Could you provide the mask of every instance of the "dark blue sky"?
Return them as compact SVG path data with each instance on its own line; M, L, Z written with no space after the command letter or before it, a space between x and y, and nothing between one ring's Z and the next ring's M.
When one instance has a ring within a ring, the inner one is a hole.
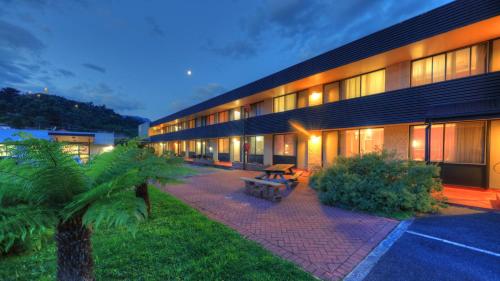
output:
M105 104L121 113L155 119L245 84L353 40L444 4L450 0L349 0L343 1L281 0L155 1L59 0L0 0L0 87L11 86L24 91L40 91L47 87L51 93L97 104ZM191 77L186 74L188 69L192 70Z

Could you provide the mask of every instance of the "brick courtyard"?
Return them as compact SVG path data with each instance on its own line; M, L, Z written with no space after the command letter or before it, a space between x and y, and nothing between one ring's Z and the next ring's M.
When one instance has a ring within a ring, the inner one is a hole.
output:
M396 221L388 219L361 214L324 206L320 204L314 191L307 187L306 178L301 178L301 183L278 203L274 203L251 197L243 193L243 184L238 178L242 176L256 176L257 172L233 170L215 170L210 173L198 175L187 179L186 183L181 185L165 186L163 189L204 213L211 218L221 222L233 228L246 237L259 243L272 252L297 264L307 271L322 279L331 280L338 280L345 276L397 225Z

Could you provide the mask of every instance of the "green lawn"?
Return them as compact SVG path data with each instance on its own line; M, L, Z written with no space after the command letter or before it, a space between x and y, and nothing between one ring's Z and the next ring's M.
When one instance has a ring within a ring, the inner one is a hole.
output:
M247 240L231 229L219 223L210 220L195 210L169 195L154 188L150 189L153 206L153 217L144 223L135 238L127 232L120 230L98 230L93 237L93 244L95 263L95 273L97 280L316 280L311 276L292 264L272 254L252 241ZM0 280L55 280L55 245L51 243L49 247L36 253L0 259Z

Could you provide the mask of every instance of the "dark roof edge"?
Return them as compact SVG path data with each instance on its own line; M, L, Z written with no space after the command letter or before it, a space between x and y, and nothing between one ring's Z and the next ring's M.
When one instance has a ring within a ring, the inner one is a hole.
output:
M465 0L457 0L373 33L307 60L284 69L240 87L151 122L151 126L153 126L202 111L220 105L267 90L331 69L400 47L458 28L496 16L500 14L500 0L479 0L475 1Z

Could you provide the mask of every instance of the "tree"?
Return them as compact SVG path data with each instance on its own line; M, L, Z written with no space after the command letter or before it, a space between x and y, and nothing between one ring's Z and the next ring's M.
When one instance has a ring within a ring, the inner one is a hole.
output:
M166 183L175 179L181 175L190 171L182 165L183 161L182 158L166 155L159 156L155 154L153 149L143 146L136 138L124 144L117 146L112 152L97 156L99 160L96 164L113 168L107 169L98 168L93 170L93 175L97 182L105 181L108 177L118 175L129 169L133 169L137 171L138 177L142 180L135 187L135 192L136 196L142 198L146 205L148 215L151 215L151 206L148 189L148 183L151 181L159 183ZM118 164L122 163L126 165Z
M148 217L144 201L134 196L134 186L144 181L135 165L120 172L115 171L105 178L97 177L112 169L112 165L127 166L124 162L110 163L98 158L91 160L90 164L81 166L74 161L71 156L63 152L61 143L35 139L27 139L11 143L15 147L12 152L12 157L0 161L0 247L7 251L16 241L24 240L31 235L44 232L48 229L55 229L55 238L57 250L57 280L94 280L91 238L92 230L104 225L112 227L117 226L127 227L132 233L137 229L138 223ZM115 157L116 161L128 161L128 157Z

